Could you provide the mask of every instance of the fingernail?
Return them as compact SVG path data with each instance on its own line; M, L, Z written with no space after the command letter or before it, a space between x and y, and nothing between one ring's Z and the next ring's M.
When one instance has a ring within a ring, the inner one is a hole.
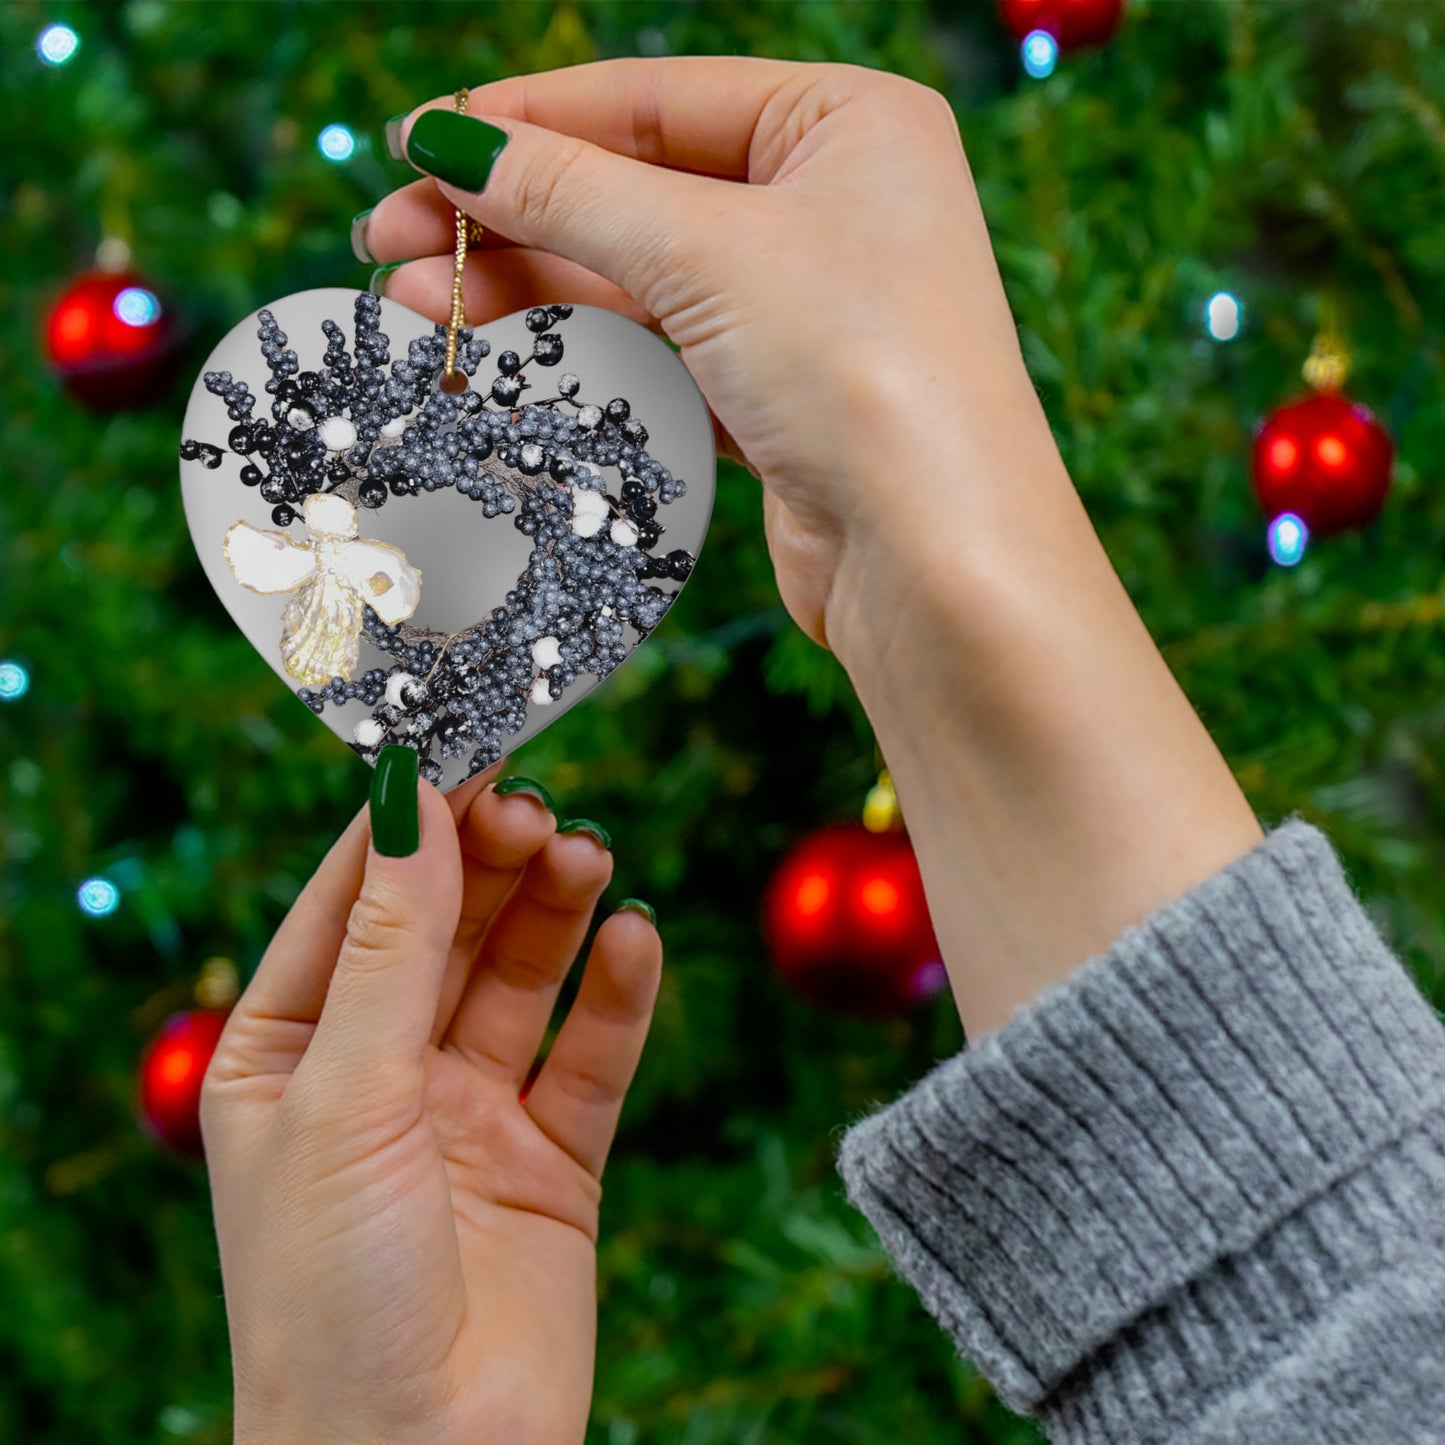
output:
M374 208L369 208L357 214L352 220L350 230L350 245L357 260L365 264L376 265L376 259L371 253L368 247L366 237L367 224Z
M402 128L409 112L390 117L385 123L384 130L386 148L393 160L404 161L405 156L402 144Z
M536 798L550 811L555 812L555 803L547 789L541 783L519 776L510 776L494 785L494 791L499 795L506 796L519 793Z
M419 847L418 756L416 750L396 745L388 745L382 749L373 772L370 797L370 817L373 843L378 854L391 857L404 857L415 853Z
M386 281L390 273L396 270L407 262L393 262L378 267L373 272L368 284L368 289L373 295L384 296Z
M624 900L618 905L617 912L632 911L640 914L646 918L650 924L656 925L656 914L652 906L640 899L629 898Z
M559 824L557 831L560 834L584 833L592 837L602 847L607 850L611 850L611 838L606 829L594 821L586 819L572 819Z
M495 162L510 138L505 132L486 122L443 109L431 109L422 113L414 123L406 142L406 157L413 165L446 182L468 192L480 192L485 186Z

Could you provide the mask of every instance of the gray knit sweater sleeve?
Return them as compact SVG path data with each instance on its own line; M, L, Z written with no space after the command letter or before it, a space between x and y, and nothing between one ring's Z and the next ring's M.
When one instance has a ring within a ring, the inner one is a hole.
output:
M1242 858L1150 918L994 1033L937 1068L901 1099L851 1128L839 1158L849 1194L932 1313L1014 1409L1042 1416L1051 1440L1074 1445L1157 1442L1382 1445L1445 1441L1445 1029L1362 911L1325 836L1292 820Z

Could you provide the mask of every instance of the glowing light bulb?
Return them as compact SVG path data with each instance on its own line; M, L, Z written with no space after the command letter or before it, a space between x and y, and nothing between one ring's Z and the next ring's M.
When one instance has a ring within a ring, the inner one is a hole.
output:
M92 917L104 917L114 912L120 901L120 893L115 884L104 878L96 877L84 881L77 893L77 899L81 910Z
M1335 470L1345 464L1348 459L1348 449L1341 438L1333 434L1325 434L1317 440L1315 448L1317 458L1322 465Z
M1029 33L1021 44L1021 57L1024 70L1030 77L1038 79L1047 78L1055 71L1059 54L1059 46L1054 36L1045 30L1039 29Z
M150 325L159 319L162 308L157 297L151 291L138 287L127 287L116 296L113 306L114 315L126 325L139 328Z
M356 148L356 141L353 133L346 125L332 124L325 127L320 133L317 141L318 149L325 158L335 163L343 162L351 158Z
M75 54L79 47L79 38L74 30L63 24L55 24L46 28L40 35L36 43L36 50L40 59L48 65L57 67L66 64Z
M1243 307L1236 297L1222 290L1210 298L1205 309L1205 325L1209 335L1214 339L1221 342L1232 340L1239 334L1243 319Z
M1270 524L1267 535L1268 549L1272 560L1279 565L1289 567L1296 565L1302 559L1308 543L1309 535L1308 528L1302 519L1295 514L1287 512L1279 515Z
M29 687L29 674L23 665L12 660L0 661L0 701L15 701L24 696Z

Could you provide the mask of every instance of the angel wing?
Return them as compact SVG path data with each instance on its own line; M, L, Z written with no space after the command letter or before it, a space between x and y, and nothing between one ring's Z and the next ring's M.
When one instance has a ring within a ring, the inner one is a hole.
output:
M242 586L259 593L270 594L293 591L315 574L316 556L309 547L296 544L283 532L257 529L246 521L237 521L228 530L223 541L223 553L237 580Z
M359 540L344 544L338 551L334 564L387 626L394 626L413 615L420 601L421 572L410 564L400 549L381 543Z

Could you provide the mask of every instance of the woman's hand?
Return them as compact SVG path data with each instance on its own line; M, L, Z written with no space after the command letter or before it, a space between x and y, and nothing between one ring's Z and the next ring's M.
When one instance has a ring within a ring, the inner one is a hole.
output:
M470 255L463 290L474 322L550 301L602 305L665 333L677 346L719 423L724 447L764 481L767 531L781 593L795 620L818 642L849 630L858 592L834 584L850 559L865 566L879 532L897 536L900 508L918 518L987 505L987 452L1011 454L1014 471L1062 470L1020 351L953 114L938 92L897 76L861 68L724 57L610 61L475 87L464 119L440 98L391 131L402 152L420 115L436 108L456 138L407 152L434 175L382 199L365 224L365 245L377 261L412 261L386 276L385 295L441 322L450 316L455 204L485 224L493 240ZM471 156L484 167L497 138L480 117L508 136L483 189L447 184ZM867 460L887 458L890 484L874 486ZM947 469L933 455L946 430L953 453ZM947 427L965 414L979 424L960 433Z
M228 1022L205 1080L201 1114L231 1334L238 1445L405 1445L576 1445L586 1432L595 1342L595 1246L603 1169L625 1092L641 1053L660 976L661 945L648 917L624 908L599 929L573 1006L531 1090L522 1095L562 983L613 870L611 854L594 831L560 832L540 792L500 795L488 785L495 769L444 795L406 775L420 810L420 847L404 858L377 853L365 810L344 831L292 908Z
M887 758L920 864L931 913L966 1029L975 1036L1259 841L1260 828L1222 757L1174 680L1103 552L1069 478L1026 370L954 118L943 97L909 80L853 67L716 57L613 61L491 83L471 91L468 118L440 99L387 128L398 149L432 176L382 200L363 229L378 260L421 257L389 274L386 294L440 320L449 312L455 205L496 234L469 259L467 313L477 323L521 307L558 301L606 305L662 330L676 343L735 451L763 481L768 541L782 598L803 630L833 649L849 673Z

